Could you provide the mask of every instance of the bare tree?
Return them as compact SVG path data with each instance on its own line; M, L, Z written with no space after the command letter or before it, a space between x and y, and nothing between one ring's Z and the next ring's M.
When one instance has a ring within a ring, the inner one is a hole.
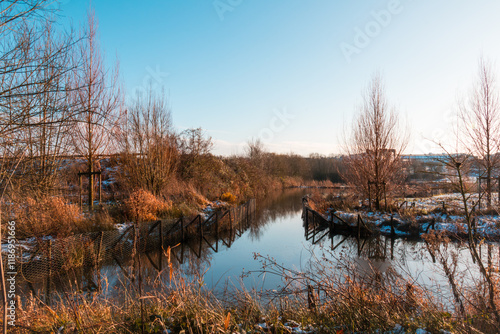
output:
M491 198L492 186L491 181L493 177L498 177L498 170L500 166L500 155L498 154L500 150L500 108L498 92L496 84L496 78L493 72L491 64L483 58L480 58L478 76L472 89L465 101L459 103L460 137L463 148L475 157L477 165L481 167L480 177L486 179L486 196L488 207L491 207Z
M467 229L467 246L470 252L473 262L477 264L481 276L477 278L483 279L482 283L475 283L479 287L483 283L487 294L486 300L479 300L471 301L472 305L484 303L488 308L492 315L491 322L494 318L496 329L500 324L500 312L498 308L497 302L500 292L498 284L499 279L498 268L493 268L491 263L486 264L478 250L481 245L482 241L478 242L476 234L476 225L477 211L475 210L478 204L473 199L471 188L467 181L467 174L469 174L476 158L468 154L453 154L448 152L443 146L439 144L445 153L445 158L439 160L447 169L447 174L445 175L455 188L460 195ZM489 316L484 318L488 320ZM481 198L481 193L478 197Z
M1 154L0 179L2 187L0 198L0 205L11 177L17 169L23 150L16 132L25 126L25 116L19 112L17 101L19 97L26 96L26 87L32 86L31 76L23 74L37 72L42 64L37 57L25 57L33 40L32 38L20 38L21 34L15 34L23 26L29 26L34 32L38 21L45 21L42 14L46 9L47 0L1 0L0 5L0 47L1 51L0 58L0 128ZM4 276L2 274L3 314L3 333L7 333L7 299ZM2 259L0 257L0 273L4 271ZM27 94L37 94L32 91Z
M380 77L377 73L372 79L364 95L364 100L360 113L355 117L350 135L345 137L345 161L347 168L343 176L346 181L353 186L363 195L372 195L375 201L375 207L379 209L385 191L391 191L404 182L401 155L408 144L408 137L400 126L399 118L394 109L390 108L386 99L383 85Z
M140 188L150 191L155 195L160 195L176 172L179 156L176 134L173 130L170 109L163 95L158 96L150 88L146 96L138 95L136 102L128 111L126 122L123 126L120 142L122 146L122 153L121 157L124 176L122 180L126 182L129 189Z
M180 162L179 166L181 176L186 179L191 179L201 172L202 172L206 163L205 158L210 154L213 147L212 137L205 135L202 128L196 128L194 129L187 129L180 133L179 138L179 142Z
M75 42L72 34L60 33L55 31L52 22L48 22L40 28L42 32L32 35L37 40L27 51L27 57L39 59L40 66L33 72L26 72L24 82L31 83L24 88L25 95L12 100L11 109L16 110L23 123L16 131L16 136L25 150L25 161L20 167L17 180L19 191L38 197L43 196L56 188L57 178L62 162L62 155L67 152L69 141L69 131L71 123L71 116L69 107L67 82L69 74L74 67L71 53ZM22 31L29 30L28 26Z
M89 205L92 209L94 198L94 174L99 155L108 153L113 138L112 134L116 131L117 122L119 115L121 102L118 84L118 69L111 73L106 69L98 40L97 32L98 26L94 12L90 9L85 34L85 42L80 44L77 55L82 61L81 67L74 71L72 86L77 88L72 95L73 104L76 109L76 125L73 130L73 142L76 153L84 156L86 160L88 177Z

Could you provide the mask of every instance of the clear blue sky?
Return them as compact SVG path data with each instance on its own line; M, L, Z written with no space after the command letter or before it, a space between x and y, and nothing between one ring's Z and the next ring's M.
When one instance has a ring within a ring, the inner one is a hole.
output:
M476 73L480 54L498 64L500 57L500 1L434 0L337 1L327 0L153 0L141 1L115 0L93 1L93 5L100 25L100 39L110 66L118 57L123 85L129 96L152 80L154 84L163 85L169 97L175 126L179 129L202 127L215 141L217 154L243 153L244 144L251 138L262 138L269 151L282 152L334 154L340 152L339 146L344 128L348 127L361 101L361 93L375 71L380 71L383 75L389 100L408 122L413 133L408 153L426 153L438 151L426 139L445 142L452 129L454 107L458 96L470 89ZM60 6L62 15L77 26L84 20L89 6L89 1L64 0Z

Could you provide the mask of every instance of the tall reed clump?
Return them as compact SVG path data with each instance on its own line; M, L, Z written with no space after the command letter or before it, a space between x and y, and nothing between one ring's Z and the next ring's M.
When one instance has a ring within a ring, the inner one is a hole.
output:
M16 204L11 210L10 215L11 219L16 221L16 234L18 238L39 237L50 235L60 237L68 236L82 229L85 223L85 219L77 205L71 204L67 204L59 197L47 197L37 200L30 198Z

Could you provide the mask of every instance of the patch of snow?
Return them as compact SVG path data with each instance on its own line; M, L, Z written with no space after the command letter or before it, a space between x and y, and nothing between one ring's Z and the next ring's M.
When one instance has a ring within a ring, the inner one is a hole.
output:
M115 224L115 229L119 230L117 231L122 231L122 232L126 230L128 228L134 224L132 222L128 222L126 223L121 223Z

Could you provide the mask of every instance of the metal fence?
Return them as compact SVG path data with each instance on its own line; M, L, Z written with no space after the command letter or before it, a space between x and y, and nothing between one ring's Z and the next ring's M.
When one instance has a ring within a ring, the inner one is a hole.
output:
M253 199L241 205L224 211L215 211L208 215L198 215L192 219L184 217L174 220L163 220L149 223L133 224L124 229L81 234L59 239L34 239L29 242L18 244L16 248L15 269L7 267L4 272L17 272L16 279L20 282L25 281L30 283L42 281L52 276L80 268L91 267L101 264L113 262L122 263L133 256L134 252L145 253L155 250L162 250L169 246L197 240L200 245L200 253L202 243L208 244L214 251L218 251L219 241L230 246L236 237L242 234L249 226L254 216L257 202ZM2 253L4 263L8 264L8 254ZM219 236L227 237L220 240ZM198 252L197 257L202 255Z

